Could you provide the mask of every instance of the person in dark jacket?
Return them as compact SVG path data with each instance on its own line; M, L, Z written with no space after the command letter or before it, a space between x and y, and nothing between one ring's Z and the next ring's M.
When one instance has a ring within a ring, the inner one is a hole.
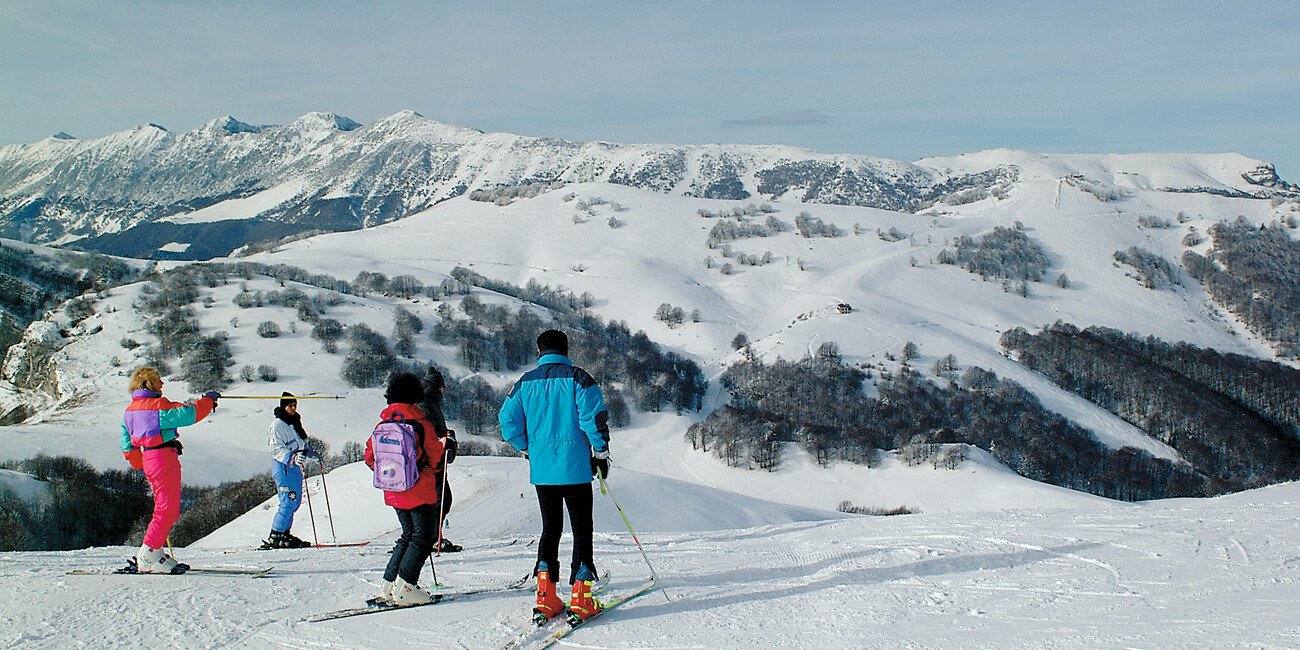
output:
M452 505L452 494L447 475L447 465L455 460L457 449L456 431L447 428L442 408L445 381L443 375L436 367L430 366L421 383L424 398L420 406L433 426L435 434L444 442L444 455L439 461L438 471L441 475L439 490L440 518L435 553L459 552L462 548L445 537L443 528L448 512Z
M555 579L558 574L558 547L563 528L564 509L568 510L574 541L570 578L572 597L568 610L579 619L585 619L601 609L591 596L591 585L598 578L593 559L593 494L591 484L595 474L609 475L609 443L608 416L599 386L591 375L574 365L568 357L568 337L559 330L547 330L536 339L539 357L536 368L523 375L510 391L498 414L503 439L525 454L530 463L530 481L535 487L541 512L542 528L535 571L537 579L537 603L533 611L538 622L559 614L565 607L556 593Z
M432 433L433 425L417 405L423 398L420 380L411 373L395 373L390 379L385 395L388 405L381 413L381 423L392 420L398 414L405 423L417 425L423 442L422 466L418 481L406 491L384 491L384 502L395 509L402 530L386 568L381 589L381 598L402 606L432 602L432 596L418 586L419 576L436 543L440 514L438 499L439 472L433 471L430 460L441 458L444 450L442 441ZM375 463L373 444L368 438L365 453L365 461L373 470Z

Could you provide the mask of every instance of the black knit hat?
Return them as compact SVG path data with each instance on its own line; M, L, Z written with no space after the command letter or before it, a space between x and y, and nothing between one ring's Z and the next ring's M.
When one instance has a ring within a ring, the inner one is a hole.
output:
M443 375L436 367L430 366L423 380L429 390L435 391L445 386L445 381Z
M287 391L283 391L281 401L280 399L279 406L282 408L284 408L291 404L297 404L297 401L294 395Z
M389 404L397 403L412 404L419 404L423 399L423 390L419 378L409 372L400 372L391 374L385 394L385 398Z

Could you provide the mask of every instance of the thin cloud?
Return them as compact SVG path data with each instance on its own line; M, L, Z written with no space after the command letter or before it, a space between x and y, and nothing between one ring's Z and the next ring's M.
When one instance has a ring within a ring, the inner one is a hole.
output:
M730 120L723 123L730 126L793 126L823 124L830 120L829 116L812 110L804 110L737 120Z

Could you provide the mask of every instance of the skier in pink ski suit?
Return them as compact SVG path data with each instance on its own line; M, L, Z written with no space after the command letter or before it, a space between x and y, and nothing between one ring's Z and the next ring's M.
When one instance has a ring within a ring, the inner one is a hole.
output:
M216 409L219 393L210 391L190 405L173 402L161 396L163 380L154 367L139 367L131 374L130 383L132 401L125 411L122 427L121 450L131 467L144 471L154 494L154 512L135 562L140 572L177 573L188 569L163 552L168 536L180 513L181 471L179 457L183 448L178 438L177 427L195 424Z

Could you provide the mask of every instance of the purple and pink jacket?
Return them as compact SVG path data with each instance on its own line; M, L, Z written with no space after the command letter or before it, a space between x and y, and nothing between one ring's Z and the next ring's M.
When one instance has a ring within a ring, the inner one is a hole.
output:
M125 411L122 427L121 450L125 455L135 449L149 449L156 448L177 438L177 427L193 425L211 413L215 402L206 396L188 404L177 403L162 397L160 393L145 388L132 391L132 401Z

